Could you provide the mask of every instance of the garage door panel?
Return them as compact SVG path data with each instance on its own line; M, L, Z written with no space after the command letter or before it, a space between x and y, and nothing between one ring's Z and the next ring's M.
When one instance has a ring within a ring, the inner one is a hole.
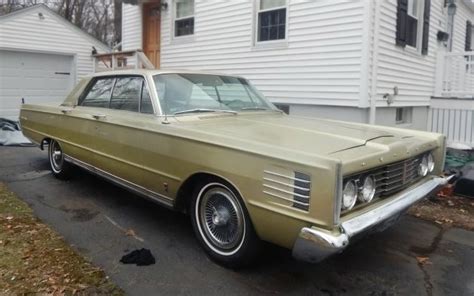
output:
M67 95L74 84L73 70L73 56L68 56L38 53L24 52L4 51L0 50L0 116L11 116L12 112L18 117L22 97L28 103L61 103Z

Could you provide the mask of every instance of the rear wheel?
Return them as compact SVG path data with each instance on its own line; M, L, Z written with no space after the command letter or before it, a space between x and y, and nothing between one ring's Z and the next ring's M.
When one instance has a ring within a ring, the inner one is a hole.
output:
M64 154L60 145L56 140L50 140L48 149L48 153L50 165L52 171L54 176L60 179L68 179L71 175L71 165L64 160Z
M246 209L238 193L229 186L220 182L205 182L198 187L194 194L190 209L194 231L201 245L209 256L218 263L228 267L235 268L242 267L253 262L259 251L260 247L260 242L254 230Z

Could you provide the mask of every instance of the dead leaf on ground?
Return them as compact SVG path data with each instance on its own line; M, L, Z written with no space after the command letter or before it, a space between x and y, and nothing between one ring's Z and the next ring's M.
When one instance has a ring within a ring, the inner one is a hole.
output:
M136 234L133 229L129 229L124 233L128 236L136 236Z
M423 265L427 264L431 264L430 260L429 262L429 257L423 256L417 256L416 259L418 263L418 264Z

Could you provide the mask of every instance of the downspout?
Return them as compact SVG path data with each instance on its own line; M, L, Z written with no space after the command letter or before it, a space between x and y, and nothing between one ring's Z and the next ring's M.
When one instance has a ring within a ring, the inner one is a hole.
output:
M361 65L360 76L359 101L358 107L366 111L369 106L369 96L370 98L369 82L370 80L369 75L371 67L370 60L371 56L372 32L372 19L373 1L366 1L362 2L364 6L363 23L361 60L360 65Z
M370 100L369 123L373 125L376 121L376 108L377 92L378 58L378 54L380 49L379 46L379 34L381 7L382 1L375 1L375 10L374 14L375 14L374 26L372 56L372 70L371 81Z

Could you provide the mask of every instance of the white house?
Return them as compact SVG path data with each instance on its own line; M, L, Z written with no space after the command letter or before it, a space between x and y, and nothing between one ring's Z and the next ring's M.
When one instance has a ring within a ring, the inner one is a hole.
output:
M44 5L37 5L14 12L0 17L0 116L14 119L18 118L18 112L22 100L30 103L45 102L59 102L64 98L77 81L83 76L93 72L93 58L91 53L94 46L98 52L106 52L111 51L106 45L84 32Z
M429 108L432 97L453 96L452 87L459 85L448 80L455 77L446 77L447 52L463 61L474 56L464 51L472 49L472 24L474 20L474 3L470 0L380 0L376 1L358 0L235 0L231 1L203 0L167 0L155 1L125 0L123 7L123 50L141 49L156 66L164 69L179 68L216 71L242 75L248 78L272 101L287 109L291 114L324 117L424 129L431 118ZM464 78L461 91L463 97L474 93L471 83Z

